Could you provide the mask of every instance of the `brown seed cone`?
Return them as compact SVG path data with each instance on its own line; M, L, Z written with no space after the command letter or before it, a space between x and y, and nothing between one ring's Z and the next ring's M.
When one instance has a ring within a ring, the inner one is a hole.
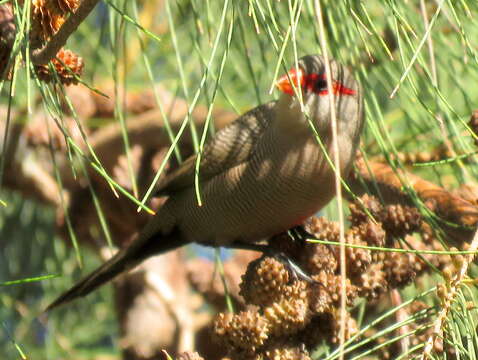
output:
M334 308L331 312L325 313L313 318L307 327L299 334L298 338L306 344L307 348L314 348L324 340L328 342L336 344L339 342L340 324L340 308ZM349 312L346 312L345 331L345 341L358 332L358 327L355 319L351 316Z
M324 271L331 273L334 273L337 269L337 261L335 252L331 247L321 244L308 244L302 253L300 262L305 269L312 275ZM311 234L317 239L338 242L339 240L339 225L335 222L330 221L322 217L311 217L305 224L305 230Z
M367 222L370 219L369 214L377 221L381 221L381 216L383 209L383 207L379 200L376 197L366 194L359 199L349 204L350 214L349 218L352 224L356 225ZM367 209L368 213L364 210Z
M48 40L51 36L57 32L64 22L65 19L62 13L57 6L56 1L48 0L32 0L32 7L31 11L32 17L30 35L31 39L44 41Z
M264 317L268 320L270 334L277 337L295 334L306 326L310 319L310 314L308 310L308 306L307 299L285 298L278 302L271 305L271 306L264 308Z
M356 231L361 240L365 242L369 246L376 246L381 247L385 246L386 233L382 226L380 222L377 223L368 218L364 222L359 224L360 225L355 226Z
M418 210L414 207L397 204L395 205L389 205L385 207L381 220L384 228L387 232L387 234L397 237L402 237L408 234L410 234L419 230L422 222L421 216Z
M257 355L256 359L269 360L312 360L307 350L301 347L296 344L278 342L273 344L269 345L262 351Z
M335 344L339 343L340 339L340 320L341 312L340 308L335 308L333 311L333 320L331 324L332 326L332 335L330 341ZM359 330L356 320L351 316L349 312L345 312L345 340L347 340L358 332Z
M352 274L357 273L362 273L372 260L371 254L370 250L365 249L361 248L350 247L346 247L345 249L347 264L347 271ZM346 243L352 245L363 246L367 246L366 242L362 240L360 228L356 227L351 227L347 232L345 236Z
M442 251L446 250L441 242L434 235L432 227L428 224L423 221L421 225L420 231L421 239L413 237L408 241L411 246L415 249L420 249L437 250ZM450 261L450 256L448 255L422 254L422 257L439 269L443 269ZM425 268L428 265L424 264Z
M190 351L186 351L177 355L176 360L203 360L205 359L198 354L200 353Z
M289 272L286 268L283 263L272 257L264 256L249 263L246 272L242 277L239 294L244 298L246 303L255 305L266 306L281 298L283 295L289 282Z
M280 299L285 298L292 298L305 300L308 298L309 294L309 283L305 281L300 280L296 280L286 286Z
M305 230L311 234L313 234L317 239L338 242L339 240L339 225L335 222L330 221L322 217L311 217L305 224Z
M57 54L55 59L51 60L54 66L59 80L63 85L77 84L78 82L77 78L81 76L84 65L83 59L70 50L61 49ZM48 65L40 65L35 67L39 80L46 82L50 82L55 77L51 73Z
M424 221L422 221L420 229L420 233L422 238L423 243L428 245L432 244L435 239L436 241L436 238L432 228L429 224Z
M309 323L297 336L300 341L304 342L307 348L312 349L316 347L325 340L329 340L332 336L332 324L335 320L331 312L326 312L313 317Z
M384 264L384 269L387 275L387 279L390 285L390 287L395 288L402 287L408 284L416 277L416 273L414 265L415 261L415 256L411 254L405 253L390 252L386 254Z
M387 275L383 269L384 266L382 262L370 264L367 268L363 273L359 274L355 277L355 282L357 286L359 296L364 297L368 299L376 299L380 296L387 291L388 287Z
M79 0L50 0L55 4L57 8L61 10L62 13L73 12L78 8L79 4Z
M327 312L331 310L332 302L332 298L327 288L320 284L311 284L309 288L309 309L314 315L321 314Z
M369 214L378 222L381 222L387 234L396 237L401 237L419 230L422 222L421 216L418 210L414 207L399 204L395 204L384 206L380 203L378 199L372 196L365 194L360 200L350 204L349 207L351 212L350 221L355 225L371 221L365 209L367 209Z
M325 271L331 273L335 273L338 267L337 260L334 253L330 247L326 245L322 244L311 244L313 243L307 245L302 253L300 263L303 267L305 271L312 275L319 273L321 271Z
M372 258L372 263L382 263L385 261L387 254L386 252L382 251L373 251L371 252Z
M234 316L234 314L232 313L219 313L214 320L213 327L213 332L216 336L221 338L226 336L228 329L230 329L231 323Z
M341 292L341 276L339 275L330 274L322 270L319 274L311 276L313 279L317 281L327 290L329 294L333 304L338 305L340 304ZM347 306L352 306L357 296L357 290L356 286L351 283L350 279L346 278L346 296Z
M440 270L450 262L450 255L423 254L409 254L413 268L417 275L429 269L429 265L428 262ZM413 236L406 236L406 241L412 249L417 250L439 250L444 251L443 245L439 241L435 239L427 243L422 240L424 238L420 238Z
M255 310L247 310L237 314L221 313L215 318L213 325L213 332L217 341L228 348L232 347L241 350L247 354L253 354L260 347L264 344L268 337L269 329L269 325L267 320Z

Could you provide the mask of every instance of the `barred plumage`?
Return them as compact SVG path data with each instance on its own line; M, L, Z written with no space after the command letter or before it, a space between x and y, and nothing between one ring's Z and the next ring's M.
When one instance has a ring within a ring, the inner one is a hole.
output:
M325 206L335 196L335 174L319 143L323 144L329 159L335 158L332 150L330 97L327 88L318 86L317 79L324 85L325 68L324 59L318 55L310 55L299 59L299 69L292 69L293 78L283 77L279 80L279 89L284 92L278 100L255 108L216 134L203 151L199 175L202 206L198 206L195 184L196 157L192 157L168 176L159 190L159 194L168 194L169 198L158 213L130 246L53 303L52 307L87 294L119 273L147 257L170 250L189 242L196 242L217 246L232 246L239 241L243 243L254 243L277 234L301 223ZM348 172L356 152L363 123L361 89L349 71L333 59L330 63L333 83L339 140L340 162L338 166L343 177ZM290 81L295 81L301 76L303 105L292 93ZM311 128L311 122L320 138L319 142Z

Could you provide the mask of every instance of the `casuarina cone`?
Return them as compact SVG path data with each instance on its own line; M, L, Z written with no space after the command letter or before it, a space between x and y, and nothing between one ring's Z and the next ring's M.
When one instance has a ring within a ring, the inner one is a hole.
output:
M277 86L282 92L279 99L252 109L216 134L204 149L200 160L199 183L203 206L198 205L195 186L196 156L189 158L176 170L168 175L159 191L159 195L169 197L161 209L138 235L135 241L55 300L48 309L86 295L119 274L135 266L148 257L162 253L192 242L215 246L226 246L233 247L237 244L253 244L300 224L327 204L335 196L335 174L329 159L333 159L330 102L323 57L317 55L309 55L300 59L297 67L278 80ZM362 93L359 85L347 69L335 61L330 60L332 85L335 100L341 174L346 175L353 161L363 124ZM320 143L311 127L313 126L320 138Z

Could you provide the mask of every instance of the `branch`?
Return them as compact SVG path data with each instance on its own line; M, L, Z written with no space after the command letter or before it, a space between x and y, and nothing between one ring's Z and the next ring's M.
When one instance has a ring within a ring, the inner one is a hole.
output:
M478 222L478 208L468 201L454 195L447 190L441 187L423 179L409 172L401 171L397 172L387 164L375 162L369 162L366 166L364 162L359 160L355 163L363 180L372 184L387 186L394 189L399 192L403 185L400 177L407 178L410 185L417 193L424 202L432 200L435 210L442 216L449 221L457 222L460 225L474 227Z
M478 207L466 200L437 185L425 180L418 176L402 170L396 171L387 164L373 161L367 163L362 159L358 158L355 163L356 172L348 180L353 192L359 196L364 192L368 192L383 197L386 202L391 203L402 202L409 203L408 195L402 191L402 179L406 178L409 184L425 204L433 211L446 220L457 224L465 228L446 227L447 234L460 241L470 241L472 233L468 228L474 228L478 223Z
M84 21L99 1L100 0L83 0L77 10L72 14L68 18L59 30L48 42L48 43L41 48L35 49L32 54L32 62L36 65L43 65L48 63L65 44L70 35L75 32L79 25Z

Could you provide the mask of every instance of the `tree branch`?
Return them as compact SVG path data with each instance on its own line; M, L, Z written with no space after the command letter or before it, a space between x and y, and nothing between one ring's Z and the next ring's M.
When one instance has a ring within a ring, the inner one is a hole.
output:
M48 63L65 44L69 37L87 17L99 1L100 0L83 0L77 10L71 14L59 30L42 48L38 48L33 51L31 58L34 65L43 65Z

